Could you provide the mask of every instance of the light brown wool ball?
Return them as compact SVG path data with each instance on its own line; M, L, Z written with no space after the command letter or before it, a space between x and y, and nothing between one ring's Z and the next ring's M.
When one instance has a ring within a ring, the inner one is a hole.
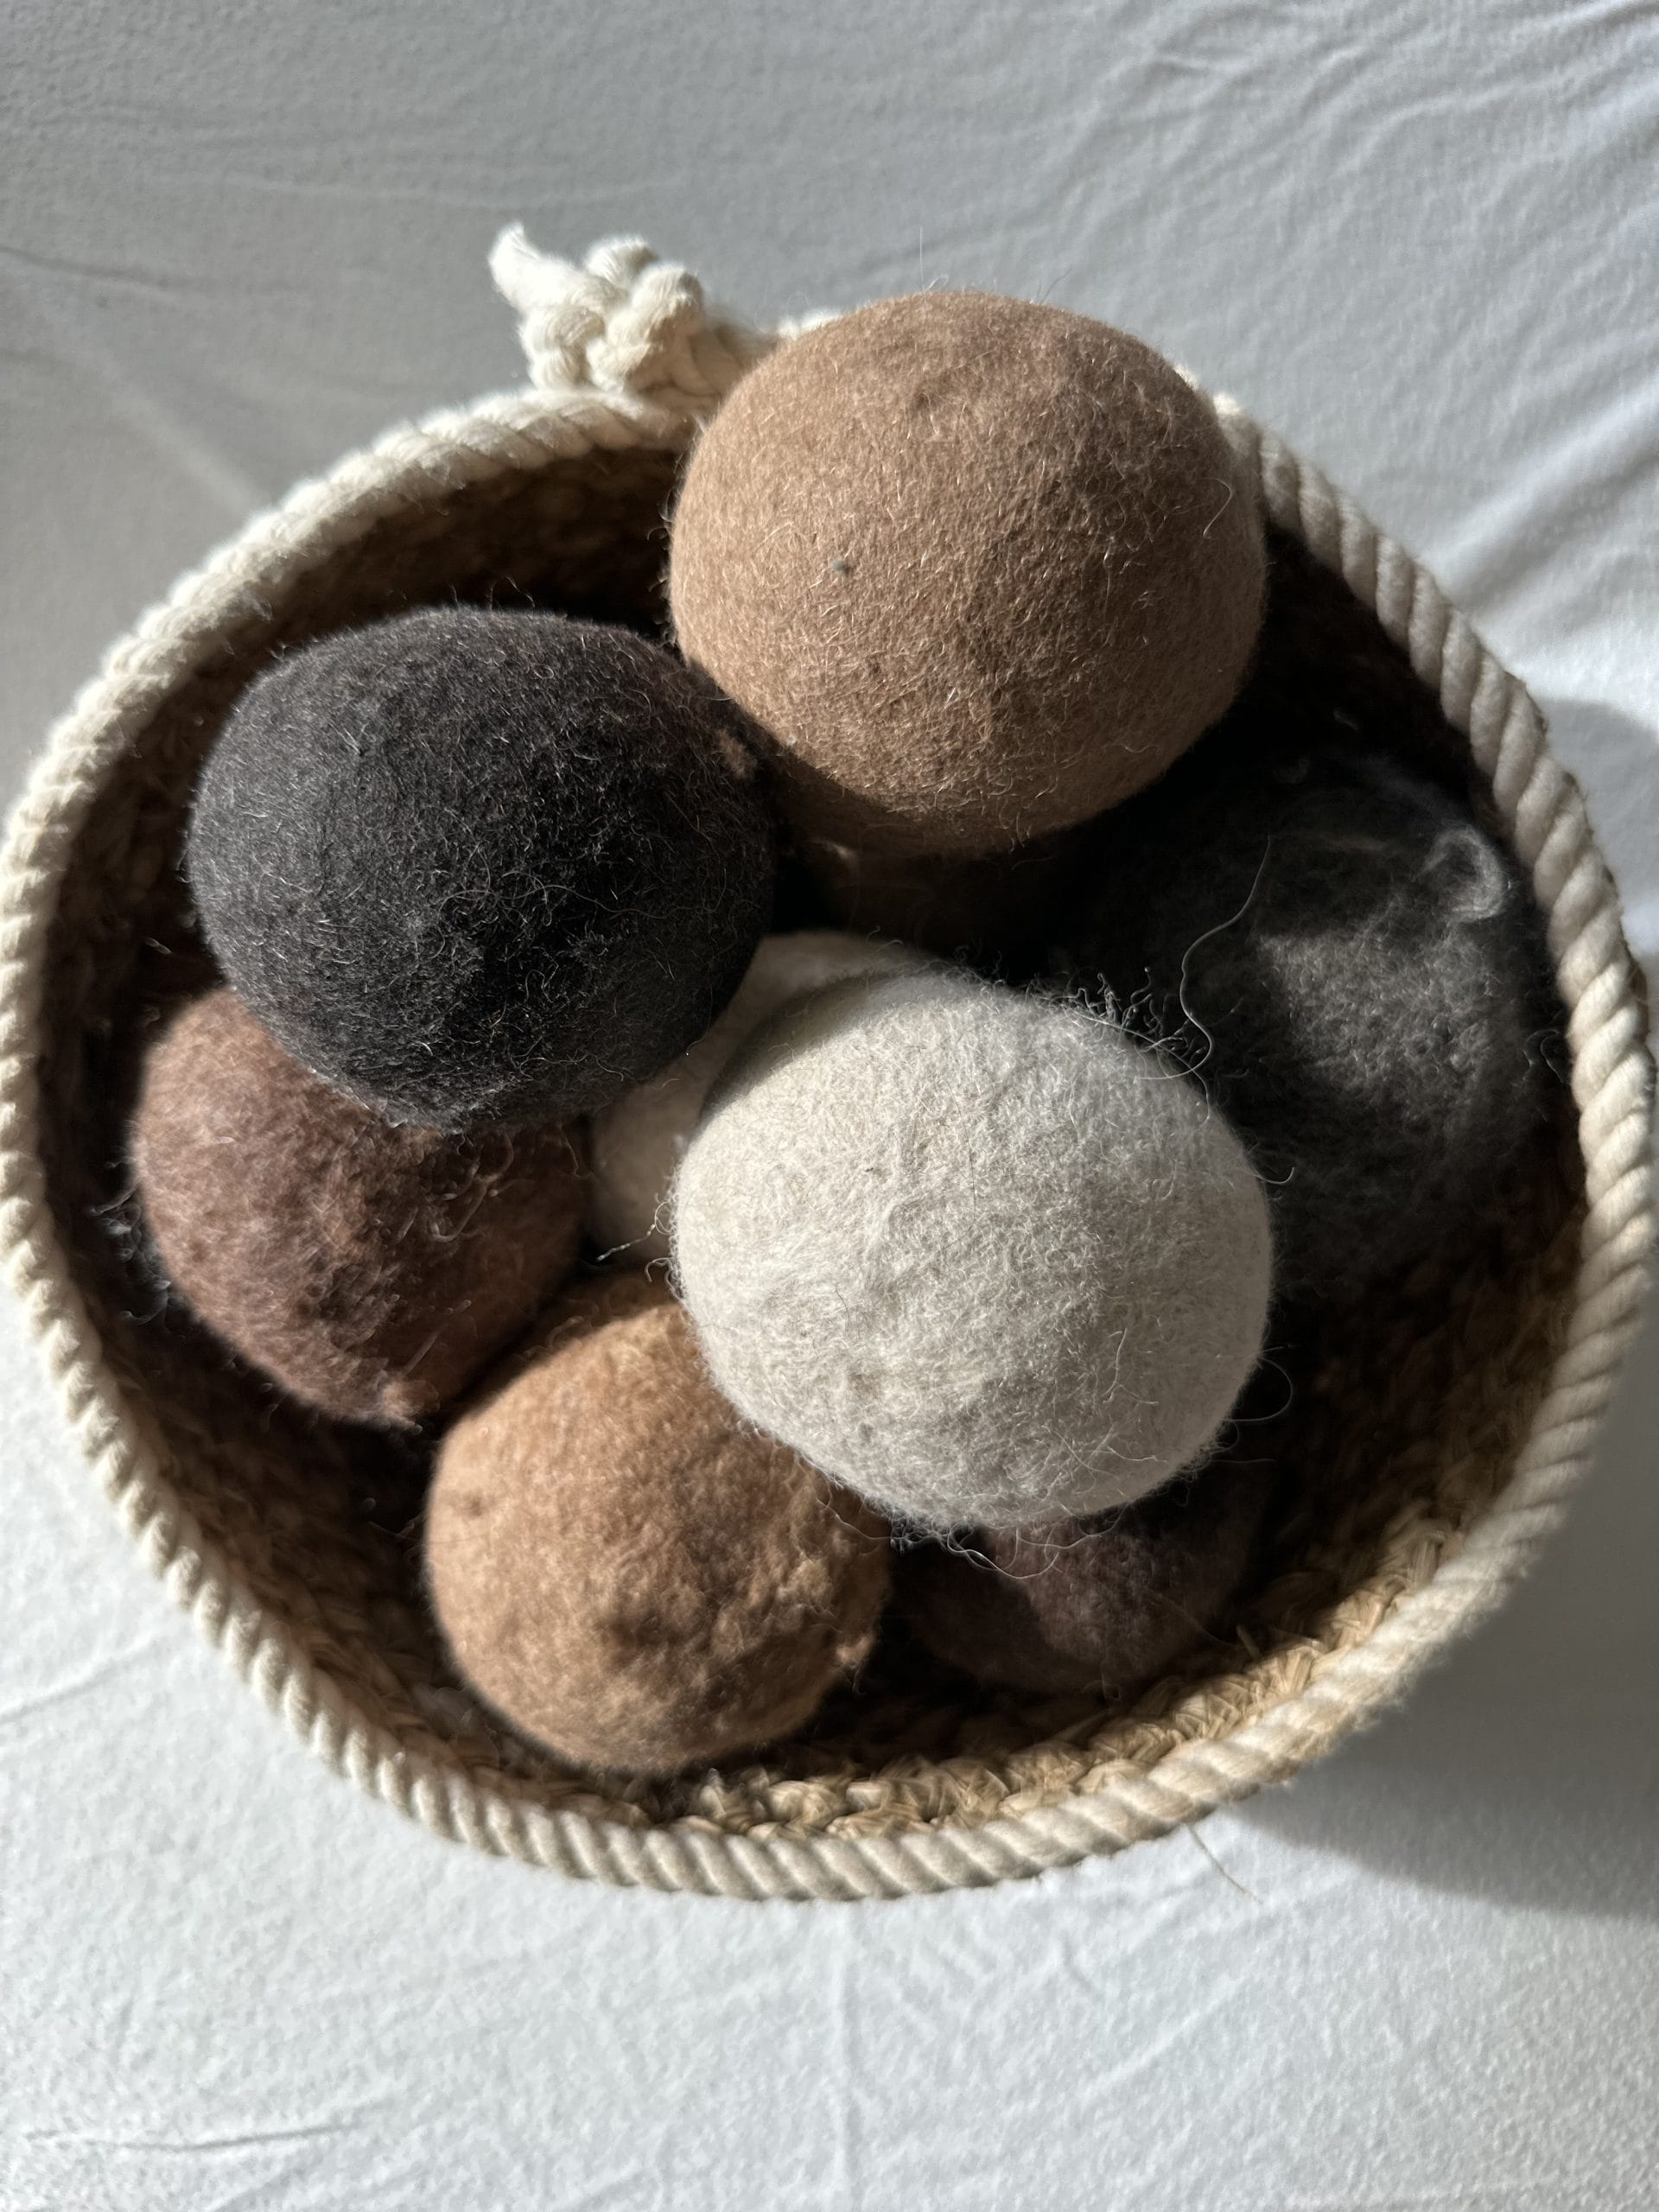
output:
M576 1262L583 1198L581 1153L563 1128L462 1137L410 1126L393 1127L312 1076L279 1046L230 989L221 988L184 1008L150 1047L130 1132L130 1158L139 1196L162 1265L200 1319L228 1344L308 1406L340 1418L404 1426L434 1416L479 1374L569 1277Z
M887 1529L878 1516L817 1475L788 1450L747 1428L706 1376L683 1311L663 1285L634 1273L578 1285L556 1307L533 1349L455 1423L441 1452L426 1522L426 1566L433 1604L459 1669L478 1693L519 1732L581 1765L662 1774L762 1745L804 1724L830 1689L869 1651L889 1580Z
M901 1556L898 1585L900 1608L912 1630L934 1654L988 1683L1045 1693L1090 1691L1109 1699L1151 1681L1188 1650L1228 1630L1228 1607L1243 1586L1274 1485L1271 1469L1220 1463L1093 1521L1065 1520L1025 1529L977 1532L961 1549L927 1545Z
M770 735L785 805L802 832L882 851L970 854L1001 850L1097 814L1154 779L1229 704L1241 683L1259 628L1266 574L1262 531L1210 404L1160 355L1108 325L1056 308L975 293L928 293L863 308L784 346L740 382L694 448L674 518L669 586L678 642Z

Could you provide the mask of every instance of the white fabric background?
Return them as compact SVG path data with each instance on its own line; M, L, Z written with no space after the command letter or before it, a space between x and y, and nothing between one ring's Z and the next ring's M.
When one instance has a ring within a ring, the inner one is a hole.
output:
M9 1311L0 1329L6 1522L0 1553L0 2200L6 2212L544 2207L556 2212L1152 2208L1150 2212L1624 2212L1659 2204L1659 1378L1649 1339L1577 1515L1525 1592L1398 1716L1288 1789L1154 1846L1029 1886L880 1908L764 1909L584 1890L442 1846L327 1777L222 1670L139 1571L73 1454ZM1659 525L1659 28L1641 4L1514 0L867 0L811 10L741 0L538 7L496 0L8 0L0 11L0 620L7 777L114 634L188 563L289 483L403 415L516 377L512 320L488 288L485 250L507 219L561 251L639 230L760 315L945 281L1024 290L1119 319L1242 397L1425 556L1548 703L1626 888L1641 950L1659 954L1659 668L1654 607Z

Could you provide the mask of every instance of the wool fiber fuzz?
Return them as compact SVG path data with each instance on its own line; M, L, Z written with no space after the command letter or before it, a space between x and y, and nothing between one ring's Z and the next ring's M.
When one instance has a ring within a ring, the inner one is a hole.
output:
M880 943L832 931L801 931L764 938L737 993L712 1029L658 1077L626 1093L591 1123L590 1232L603 1257L639 1266L667 1258L670 1250L666 1210L673 1179L709 1090L732 1055L752 1033L788 1001L852 976L901 973L924 964L924 957L899 944Z
M1384 749L1344 741L1277 746L1221 730L1154 790L1099 826L1091 893L1058 962L1068 982L1132 1003L1137 1023L1171 1038L1249 1146L1273 1204L1279 1288L1295 1298L1354 1298L1444 1238L1467 1235L1499 1187L1504 1170L1548 1115L1548 1040L1560 1022L1537 912L1512 857L1474 822L1464 800Z
M556 1308L531 1348L461 1416L443 1442L426 1521L426 1567L433 1604L461 1673L516 1729L566 1758L589 1767L663 1774L761 1745L796 1729L870 1649L889 1580L886 1526L857 1500L839 1493L783 1446L747 1429L708 1379L683 1313L663 1285L637 1273L582 1283Z
M132 1126L130 1152L137 1187L161 1265L197 1316L226 1343L306 1404L336 1417L398 1426L436 1414L502 1350L574 1270L583 1199L580 1152L563 1128L467 1137L387 1123L308 1073L275 1042L230 990L221 988L184 1008L149 1049Z
M769 917L771 830L736 713L664 650L632 633L544 613L450 607L331 635L279 659L240 699L206 763L189 830L188 870L214 955L256 1015L311 1071L391 1118L448 1128L570 1119L653 1074L709 1027L738 983Z
M687 1150L675 1190L672 1229L676 1276L715 1377L745 1416L893 1516L929 1528L1011 1527L1096 1510L1144 1494L1206 1452L1258 1357L1268 1305L1270 1252L1265 1199L1240 1145L1198 1088L1112 1025L1077 1007L943 970L837 985L778 1014L728 1068Z
M1095 815L1148 783L1225 709L1243 679L1260 624L1265 570L1262 528L1208 402L1139 340L1084 316L988 295L939 292L886 301L844 316L783 346L740 381L694 448L672 524L670 591L678 642L769 735L786 809L801 833L875 851L969 854L1002 850Z
M1275 1480L1270 1469L1223 1461L1165 1485L1144 1498L1090 1521L1059 1521L1033 1529L976 1532L963 1548L924 1544L898 1555L896 1583L899 1607L912 1632L933 1654L988 1683L1040 1693L1090 1692L1109 1700L1146 1685L1195 1646L1227 1631L1227 1612L1245 1581Z

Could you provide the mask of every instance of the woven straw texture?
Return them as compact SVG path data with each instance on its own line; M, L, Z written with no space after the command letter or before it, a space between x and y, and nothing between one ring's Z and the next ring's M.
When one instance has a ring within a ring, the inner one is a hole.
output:
M1324 478L1225 401L1218 410L1273 529L1275 579L1259 682L1363 688L1412 745L1453 764L1530 873L1560 988L1571 1065L1559 1127L1522 1164L1476 1243L1433 1256L1354 1320L1330 1317L1300 1337L1271 1449L1296 1478L1235 1642L1211 1644L1128 1708L976 1692L899 1646L805 1734L751 1764L667 1783L600 1787L502 1736L449 1675L419 1598L420 1466L404 1452L302 1417L236 1367L146 1287L122 1154L137 1059L155 1024L207 975L176 868L194 772L229 702L274 646L424 600L486 599L653 625L662 619L663 519L680 453L720 396L786 331L759 334L712 312L695 280L633 243L597 248L580 267L538 254L514 231L495 250L496 280L522 316L529 385L397 430L260 517L140 622L57 727L12 823L0 879L0 1201L9 1271L86 1455L149 1567L250 1686L332 1769L443 1835L580 1878L752 1897L870 1898L989 1883L1125 1847L1287 1777L1402 1694L1427 1661L1495 1605L1559 1517L1586 1462L1637 1314L1651 1230L1645 1019L1613 892L1574 784L1549 755L1538 709L1424 572Z

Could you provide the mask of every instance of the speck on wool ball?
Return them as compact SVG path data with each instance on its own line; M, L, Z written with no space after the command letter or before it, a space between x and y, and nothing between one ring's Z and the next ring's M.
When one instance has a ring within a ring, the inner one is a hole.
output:
M870 852L969 855L1008 849L1093 816L1148 783L1226 709L1243 678L1260 626L1266 566L1261 518L1209 403L1152 349L1108 325L1053 308L980 294L938 292L885 301L841 317L782 346L736 385L694 448L672 522L669 592L678 641L762 729L786 810L799 833Z
M917 975L840 983L779 1013L728 1065L684 1154L672 1205L672 1266L712 1374L745 1417L893 1516L929 1528L1007 1527L1093 1511L1141 1496L1206 1452L1257 1359L1268 1304L1270 1256L1266 1200L1241 1146L1197 1086L1113 1025L1060 1001L932 969Z
M130 1133L130 1155L138 1196L162 1268L207 1327L304 1404L340 1418L400 1426L430 1419L449 1403L561 1287L575 1267L584 1193L579 1139L563 1128L470 1138L387 1123L311 1075L280 1047L230 990L220 988L181 1010L149 1050Z
M739 982L769 917L772 863L771 823L737 711L666 651L629 632L537 613L447 607L333 634L283 656L242 695L205 763L189 830L186 866L211 946L230 981L288 1051L314 1072L391 1119L447 1128L568 1120L651 1076L709 1027Z
M433 1605L458 1669L479 1695L528 1738L582 1766L660 1774L755 1748L798 1729L869 1652L890 1579L885 1524L779 1445L750 1430L709 1380L683 1312L663 1284L636 1273L593 1280L569 1292L531 1345L456 1421L442 1449L426 1521L426 1569Z

